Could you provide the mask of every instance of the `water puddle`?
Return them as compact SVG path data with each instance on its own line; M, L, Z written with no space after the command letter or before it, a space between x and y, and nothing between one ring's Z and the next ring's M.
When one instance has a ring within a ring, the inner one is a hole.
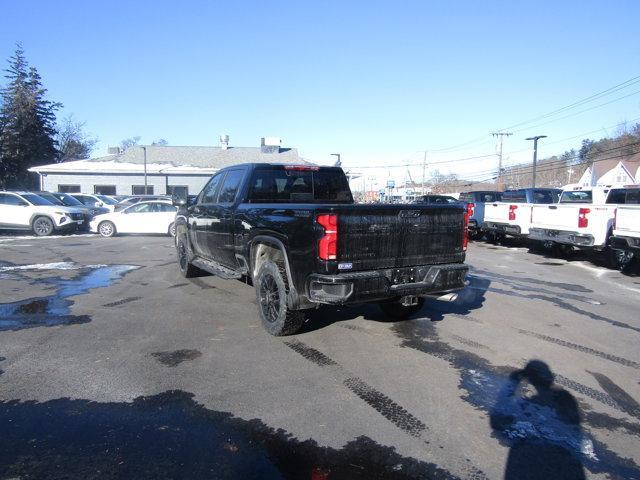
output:
M88 322L92 319L87 315L71 315L71 307L74 303L69 297L85 294L91 290L108 286L120 279L129 272L140 267L131 265L99 265L81 266L67 262L56 264L44 264L4 267L13 269L14 273L31 270L78 270L80 274L70 279L65 279L57 277L40 279L36 282L54 286L56 290L54 294L10 303L0 303L0 331L49 326L84 323ZM43 265L55 266L45 269Z

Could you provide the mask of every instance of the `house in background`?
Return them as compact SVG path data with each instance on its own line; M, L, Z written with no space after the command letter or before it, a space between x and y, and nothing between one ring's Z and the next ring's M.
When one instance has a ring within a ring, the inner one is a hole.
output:
M640 173L640 155L636 155L624 161L612 161L608 160L596 162L585 170L582 176L575 185L583 187L615 185L626 185L633 184L640 180L638 176ZM636 176L631 172L636 171Z
M143 194L168 195L177 194L182 195L199 193L213 173L224 167L245 163L258 163L262 162L299 164L307 162L299 156L297 149L291 148L282 148L280 138L266 137L261 139L261 145L256 147L235 147L229 145L229 136L220 136L220 146L133 146L123 151L110 149L110 154L102 157L38 166L28 169L40 176L40 188L47 191L71 193L91 193L109 195L136 195Z

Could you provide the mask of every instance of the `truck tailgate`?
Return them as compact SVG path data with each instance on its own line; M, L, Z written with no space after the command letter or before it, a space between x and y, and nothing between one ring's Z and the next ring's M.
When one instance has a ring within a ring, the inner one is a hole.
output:
M614 234L616 235L640 238L640 206L617 206L616 219Z
M553 205L533 205L531 219L531 227L549 229L568 231L576 231L578 228L578 221L579 209L582 207L591 207L587 204L583 205L561 205L555 204Z
M485 209L484 220L488 222L503 223L509 223L509 211L510 205L507 203L485 203Z
M352 264L351 271L459 262L464 261L464 251L462 244L465 208L457 205L435 205L431 206L415 205L354 205L353 207L341 208L339 212L338 261Z

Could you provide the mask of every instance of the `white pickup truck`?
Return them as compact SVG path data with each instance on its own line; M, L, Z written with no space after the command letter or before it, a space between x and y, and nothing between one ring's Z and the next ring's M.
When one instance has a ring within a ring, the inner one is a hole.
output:
M507 235L517 237L528 237L531 220L531 214L533 206L539 204L552 204L557 203L562 190L550 188L526 188L515 190L508 190L503 192L501 202L485 203L484 218L482 228L488 236L496 240Z
M625 256L625 260L629 260L640 253L640 189L627 193L626 204L617 207L613 225L613 235L610 240L611 246Z
M550 244L558 244L574 248L598 250L603 250L610 245L610 238L613 233L613 226L617 205L625 205L629 194L633 195L640 190L640 186L634 186L620 187L575 187L563 191L558 204L554 205L534 205L531 214L531 223L529 231L529 238Z

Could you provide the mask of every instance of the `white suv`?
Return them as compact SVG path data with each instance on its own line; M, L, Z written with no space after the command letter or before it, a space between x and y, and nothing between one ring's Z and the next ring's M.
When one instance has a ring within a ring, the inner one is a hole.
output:
M44 236L52 234L55 230L74 230L85 221L81 210L68 207L55 205L43 198L35 194L26 192L12 192L0 191L0 229L25 230L32 230L37 236Z

